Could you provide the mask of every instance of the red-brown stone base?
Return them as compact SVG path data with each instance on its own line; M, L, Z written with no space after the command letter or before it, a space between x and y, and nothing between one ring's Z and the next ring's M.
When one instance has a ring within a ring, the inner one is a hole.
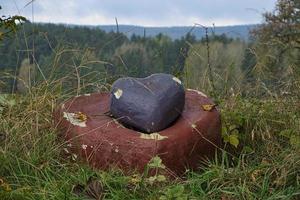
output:
M142 172L149 161L156 155L160 157L167 168L169 172L179 175L183 174L186 169L195 170L201 163L201 159L211 158L215 155L215 151L221 143L221 129L220 114L214 106L211 111L203 108L203 105L211 105L214 103L202 93L194 90L187 90L186 93L185 107L181 117L170 127L158 133L144 134L124 127L105 113L109 111L109 93L98 93L76 97L69 100L60 106L54 114L56 124L60 134L67 143L68 151L74 153L94 167L100 169L107 169L110 167L117 167L127 172L135 170Z

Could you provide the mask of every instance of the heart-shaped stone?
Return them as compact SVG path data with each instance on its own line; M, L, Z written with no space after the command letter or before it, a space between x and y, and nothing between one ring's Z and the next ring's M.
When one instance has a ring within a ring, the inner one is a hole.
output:
M148 133L160 131L166 128L180 116L184 107L185 99L185 93L184 88L180 80L172 75L159 73L160 74L154 74L145 78L132 78L130 77L118 79L112 86L110 104L110 112L117 120L126 126Z

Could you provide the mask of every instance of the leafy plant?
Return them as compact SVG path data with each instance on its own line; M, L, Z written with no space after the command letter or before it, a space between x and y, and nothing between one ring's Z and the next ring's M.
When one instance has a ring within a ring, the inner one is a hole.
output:
M159 200L188 200L188 196L185 192L184 190L185 190L183 185L175 185L175 186L168 188L159 198Z
M155 183L164 182L166 181L166 177L164 175L160 174L159 175L160 170L164 170L165 169L165 165L163 164L161 158L158 156L156 156L152 158L146 166L142 178L142 182L145 182L151 185L152 185ZM154 176L147 177L149 176L149 172L150 170L154 170L155 172Z

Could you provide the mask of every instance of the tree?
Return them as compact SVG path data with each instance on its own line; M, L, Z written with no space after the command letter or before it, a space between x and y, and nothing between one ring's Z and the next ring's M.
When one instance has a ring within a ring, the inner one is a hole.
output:
M0 41L4 39L4 37L8 36L10 33L14 33L16 32L18 27L18 23L22 23L26 21L26 18L22 16L16 15L15 16L9 17L4 16L0 17ZM0 4L0 6L0 11L2 8Z
M282 42L287 44L294 48L300 48L300 0L278 0L277 4L273 12L268 12L264 14L265 23L261 25L258 29L254 30L253 33L261 40L265 41L269 40Z
M300 73L300 0L278 0L275 8L273 12L268 12L263 15L265 22L252 32L253 36L257 39L252 49L255 55L257 62L252 71L257 80L261 81L266 85L272 87L277 90L284 83L290 83L292 86L293 77L299 77Z
M111 66L111 73L116 76L132 76L143 77L149 75L150 63L148 53L146 49L142 44L132 43L124 43L123 45L116 49L114 55L112 56L111 63L113 63L113 66Z

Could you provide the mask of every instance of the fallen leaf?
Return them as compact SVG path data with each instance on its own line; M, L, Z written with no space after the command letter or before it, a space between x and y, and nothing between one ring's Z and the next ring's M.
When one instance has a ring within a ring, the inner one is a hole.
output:
M210 111L214 109L216 105L217 104L206 104L202 105L203 110L206 111Z
M121 89L117 89L117 90L118 91L114 92L114 96L118 99L120 99L121 95L122 97L123 91Z
M86 127L87 116L84 114L80 112L75 113L71 113L63 112L63 117L72 124L76 126L85 127Z
M87 121L87 117L84 113L80 112L76 112L74 116L75 118L82 122L83 122Z
M135 185L136 185L142 181L142 179L140 175L136 174L134 174L131 178L129 182Z

